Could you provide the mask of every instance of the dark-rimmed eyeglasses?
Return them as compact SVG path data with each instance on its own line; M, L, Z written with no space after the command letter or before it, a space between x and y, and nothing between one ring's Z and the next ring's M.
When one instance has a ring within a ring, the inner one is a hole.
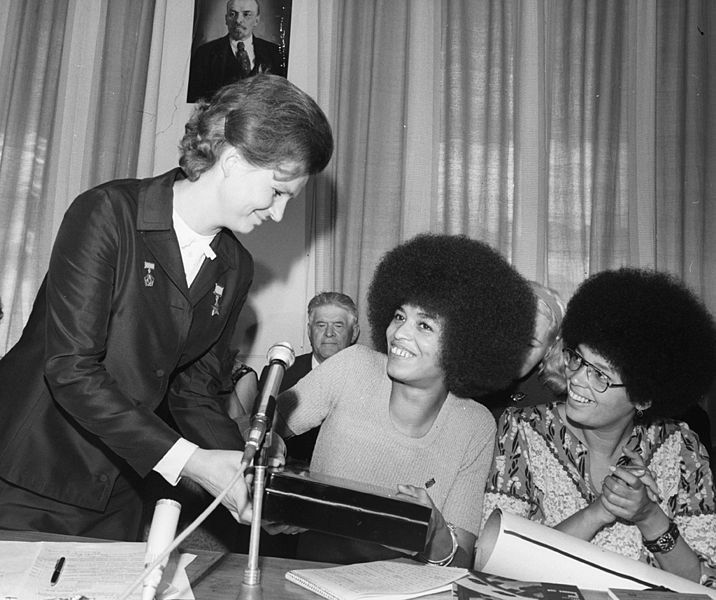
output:
M598 393L602 393L611 387L627 387L622 383L616 383L612 381L610 377L594 365L588 361L578 352L570 348L563 348L563 354L566 368L570 371L575 372L579 371L583 366L586 367L587 376L587 380L591 388Z

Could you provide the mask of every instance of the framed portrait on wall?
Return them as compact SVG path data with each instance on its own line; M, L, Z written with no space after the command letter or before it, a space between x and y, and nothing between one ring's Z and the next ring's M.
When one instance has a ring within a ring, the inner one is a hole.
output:
M286 77L288 68L291 7L291 0L195 0L194 19L187 99L191 103L201 98L209 98L222 86L259 73L267 72Z

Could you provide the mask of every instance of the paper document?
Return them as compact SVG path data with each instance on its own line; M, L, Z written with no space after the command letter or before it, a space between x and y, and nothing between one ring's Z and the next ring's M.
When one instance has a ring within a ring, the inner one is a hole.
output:
M466 569L443 567L387 560L324 568L294 570L286 573L286 579L304 587L330 600L388 599L395 600L404 600L452 589L452 583L469 573Z
M476 545L475 569L513 579L532 581L542 581L578 585L581 589L605 590L612 588L643 589L649 587L661 587L677 592L706 594L716 600L716 590L607 550L585 541L524 518L496 509L490 516Z
M0 600L72 600L83 596L89 600L113 600L126 588L127 582L136 579L143 573L146 544L141 542L34 542L0 541ZM163 580L156 593L164 600L194 600L185 569L196 556L192 555L181 555L173 558L166 572L167 582ZM141 599L141 585L130 598Z
M145 543L109 542L105 543L25 542L1 541L0 546L0 599L39 600L70 599L81 595L94 600L109 600L125 587L127 579L138 577L143 569ZM61 569L56 569L62 557ZM141 597L140 589L136 598Z

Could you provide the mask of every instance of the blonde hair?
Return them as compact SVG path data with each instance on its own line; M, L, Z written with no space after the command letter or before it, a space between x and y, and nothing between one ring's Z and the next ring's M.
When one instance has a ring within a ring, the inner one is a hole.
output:
M529 281L537 300L537 311L548 317L550 324L548 335L551 341L545 354L539 364L537 374L542 384L558 395L564 394L566 390L566 376L563 356L562 354L563 346L561 332L561 325L565 312L565 305L557 291L534 281Z

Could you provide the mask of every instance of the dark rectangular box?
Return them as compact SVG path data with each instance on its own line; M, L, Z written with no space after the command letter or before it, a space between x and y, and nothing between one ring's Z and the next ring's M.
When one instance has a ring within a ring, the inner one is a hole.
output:
M344 479L301 471L283 470L268 473L263 504L262 517L268 521L281 522L321 532L385 545L410 551L422 551L425 545L431 509L410 498L396 498L397 493L387 489Z

